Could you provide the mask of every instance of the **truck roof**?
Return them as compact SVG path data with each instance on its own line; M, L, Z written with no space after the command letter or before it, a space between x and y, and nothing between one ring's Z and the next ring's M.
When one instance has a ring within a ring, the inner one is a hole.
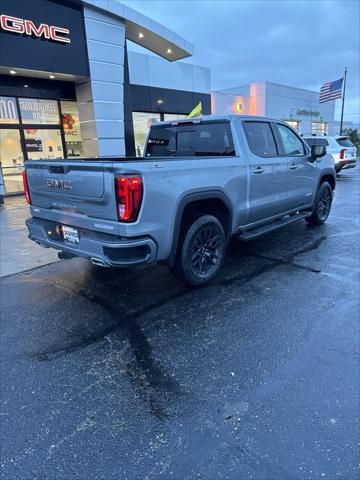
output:
M275 121L281 122L281 120L265 117L253 115L235 115L230 114L226 115L214 115L210 114L192 118L183 117L176 120L168 120L156 122L155 124L170 124L187 121L190 122L194 121L194 122L214 120L226 120L230 121L234 119L249 120L254 119L258 120Z

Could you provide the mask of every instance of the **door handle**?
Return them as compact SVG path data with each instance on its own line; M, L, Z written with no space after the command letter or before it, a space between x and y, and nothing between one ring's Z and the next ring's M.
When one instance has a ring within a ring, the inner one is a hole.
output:
M256 174L260 174L264 172L265 170L261 167L257 167L254 171L253 169L253 173Z
M299 167L295 164L291 164L293 165L290 165L289 169L291 170L295 170Z

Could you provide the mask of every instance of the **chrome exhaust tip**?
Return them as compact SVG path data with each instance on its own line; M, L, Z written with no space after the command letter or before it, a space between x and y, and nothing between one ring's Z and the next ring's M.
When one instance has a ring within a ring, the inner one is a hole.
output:
M95 257L91 257L90 260L91 261L93 265L104 267L106 267L107 266L105 262L101 259Z

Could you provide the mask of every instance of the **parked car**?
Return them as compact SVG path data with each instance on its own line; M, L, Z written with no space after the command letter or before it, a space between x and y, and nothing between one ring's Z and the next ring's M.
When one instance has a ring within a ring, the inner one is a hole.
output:
M191 285L198 286L209 282L218 273L224 258L227 242L234 234L243 240L249 240L302 219L314 225L324 224L330 212L336 180L332 159L321 144L310 147L284 122L259 117L205 116L201 118L156 123L151 126L143 158L104 158L27 161L24 176L24 186L32 217L26 221L30 238L41 245L61 250L61 257L78 256L87 258L97 265L107 267L125 267L154 262L167 264L175 274Z
M329 154L332 156L334 163L334 167L337 174L343 169L354 168L356 165L356 148L347 136L327 136L302 136L306 142L310 147L314 145L322 145L326 146L327 152Z

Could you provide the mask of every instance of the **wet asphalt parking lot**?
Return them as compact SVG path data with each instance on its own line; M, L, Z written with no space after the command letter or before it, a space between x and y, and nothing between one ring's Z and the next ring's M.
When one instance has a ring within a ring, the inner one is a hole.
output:
M4 479L84 480L103 479L230 480L358 479L359 403L359 168L339 176L333 208L326 225L314 228L303 221L246 244L231 241L222 273L212 285L201 289L189 289L173 278L165 267L155 265L128 270L111 271L94 267L81 259L68 260L1 279L1 470Z

